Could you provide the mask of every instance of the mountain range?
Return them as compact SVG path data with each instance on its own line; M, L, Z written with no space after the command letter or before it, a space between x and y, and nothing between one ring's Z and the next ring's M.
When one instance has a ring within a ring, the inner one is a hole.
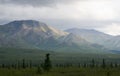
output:
M83 29L74 28L63 31L47 25L45 23L33 20L20 20L18 21L13 21L9 23L2 25L0 25L0 47L15 48L21 48L38 49L49 50L60 51L65 52L63 51L70 52L74 52L91 53L108 53L112 52L108 50L120 50L120 36L112 36L95 30Z

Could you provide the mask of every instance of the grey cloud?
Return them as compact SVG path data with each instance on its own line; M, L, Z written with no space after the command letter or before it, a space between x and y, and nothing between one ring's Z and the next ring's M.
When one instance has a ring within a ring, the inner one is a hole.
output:
M71 28L81 28L90 29L94 29L103 28L103 27L111 25L113 23L120 24L120 21L110 21L112 20L106 21L102 21L88 20L83 21L85 20L70 20L66 19L68 20L62 19L63 20L57 19L42 19L40 20L44 22L44 20L46 24L47 22L47 24L57 28L59 28L63 30Z
M68 3L76 1L82 1L80 0L0 0L0 4L11 4L20 5L24 5L37 6L53 6L57 4L58 3Z
M120 14L119 16L120 11L118 7L120 6L118 1L107 2L103 2L107 0L105 0L102 2L88 2L91 0L0 0L0 25L7 23L14 20L30 19L39 20L39 21L47 23L47 24L64 30L70 28L76 28L74 27L80 28L93 29L97 29L101 28L103 29L104 27L108 30L108 28L112 28L113 25L114 26L120 26ZM50 7L56 7L56 5L58 5L57 8L47 8ZM85 2L80 2L81 1L87 1ZM45 7L46 8L41 8L41 7ZM111 26L111 27L106 27L107 26ZM75 2L78 1L80 1L79 2ZM119 29L116 30L119 31ZM104 30L102 30L103 31L104 33ZM113 29L112 31L114 31ZM114 24L115 22L115 25Z

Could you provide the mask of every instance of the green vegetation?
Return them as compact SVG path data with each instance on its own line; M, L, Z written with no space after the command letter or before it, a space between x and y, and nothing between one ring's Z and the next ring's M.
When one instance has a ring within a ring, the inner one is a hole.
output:
M68 52L70 53L62 52L58 52L48 51L33 49L26 49L8 48L1 48L0 51L0 76L120 76L120 55L118 54L87 54Z
M46 54L46 58L44 64L43 65L43 69L46 71L50 71L50 70L52 66L49 55L51 54L48 54L50 53Z
M0 76L120 76L120 68L105 68L107 69L99 68L84 68L80 67L82 68L74 67L68 67L64 68L63 67L59 68L54 68L50 70L52 71L47 72L43 72L42 69L39 69L39 73L37 69L38 68L33 68L29 69L31 68L21 69L17 69L9 68L11 69L3 68L5 69L1 68L0 71Z
M4 63L5 64L9 64L7 63L11 64L15 63L22 62L23 59L25 59L26 63L32 62L30 63L34 64L38 64L43 63L45 58L45 54L49 53L51 54L50 58L51 57L52 64L63 63L71 63L76 64L80 63L82 64L86 63L90 63L93 58L96 62L97 63L102 63L102 60L105 59L106 61L106 63L120 63L120 55L118 54L91 54L87 53L89 54L74 52L60 52L48 51L36 49L26 49L10 48L0 48L0 64Z

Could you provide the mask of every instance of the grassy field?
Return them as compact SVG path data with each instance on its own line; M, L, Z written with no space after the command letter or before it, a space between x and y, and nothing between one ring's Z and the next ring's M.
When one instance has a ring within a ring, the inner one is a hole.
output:
M42 72L41 70L41 73L37 73L37 68L31 68L33 69L28 68L24 69L7 69L3 68L5 69L0 69L0 76L120 76L120 68L105 68L107 69L99 68L84 68L72 67L69 67L65 68L54 68L50 70L52 71L46 72Z
M68 52L70 53L62 52L47 51L41 50L29 49L5 48L0 48L0 76L120 76L120 54L92 54L74 53ZM41 65L41 63L43 63L45 59L45 55L48 53L50 53L50 59L52 63L53 67L49 72L46 72L41 69L37 70L39 69L37 67ZM107 67L103 68L101 66L103 63L103 59L105 59L105 62L106 66ZM25 60L25 64L26 68L24 70L22 66L23 64L23 59ZM93 67L92 69L91 64L93 64L92 58L94 61L95 67ZM88 65L85 68L84 64ZM31 68L30 69L30 64L33 67ZM113 66L112 68L111 66L111 62ZM117 63L117 68L116 66ZM55 66L58 65L60 66ZM4 63L4 67L3 65ZM82 66L79 66L80 65ZM21 68L18 68L19 67Z

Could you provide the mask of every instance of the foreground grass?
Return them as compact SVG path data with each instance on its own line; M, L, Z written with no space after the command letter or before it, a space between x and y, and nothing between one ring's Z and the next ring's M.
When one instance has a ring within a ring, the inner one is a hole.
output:
M120 69L118 68L108 68L104 69L100 68L80 68L71 67L67 68L54 68L49 72L42 72L42 70L40 74L37 73L37 68L36 68L28 69L30 68L24 69L5 69L1 68L0 71L0 76L120 76Z

